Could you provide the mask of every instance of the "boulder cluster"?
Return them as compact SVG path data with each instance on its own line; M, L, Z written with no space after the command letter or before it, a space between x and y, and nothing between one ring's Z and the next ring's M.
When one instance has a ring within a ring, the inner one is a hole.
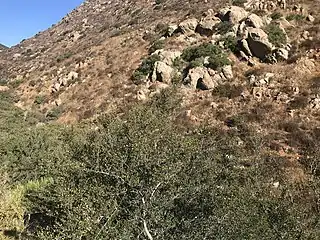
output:
M285 43L289 41L281 21L273 22L269 16L261 17L256 14L249 12L243 8L236 6L232 6L221 9L218 13L215 13L210 9L203 18L199 20L194 18L185 20L178 25L177 30L183 33L198 33L201 35L205 35L211 38L213 43L214 41L226 37L232 37L236 39L240 52L240 56L251 64L253 64L252 57L256 57L262 61L276 62L282 60L287 60L288 58L291 45ZM284 37L283 42L273 43L270 40L270 34L278 34ZM279 32L273 33L267 33L266 30L270 24Z
M262 17L248 11L244 8L236 6L231 6L222 9L217 12L209 9L201 19L193 18L189 18L184 20L178 24L169 24L166 33L160 40L173 37L176 35L184 37L189 46L197 45L198 40L201 42L205 41L209 44L219 47L225 52L232 51L242 60L246 60L251 67L258 61L273 63L280 61L284 61L288 59L291 46L288 42L288 38L281 21L275 22L268 16ZM231 61L219 67L209 67L210 56L204 55L197 59L199 65L190 64L182 69L178 69L175 65L177 60L180 60L183 52L172 50L159 49L152 53L151 56L157 56L150 72L146 77L148 84L158 82L167 85L172 84L177 78L182 80L185 86L188 86L194 89L209 90L232 79L233 73ZM234 49L226 49L225 43L226 39L231 40L234 45ZM282 42L271 41L274 39L277 40L277 35L272 37L270 34L279 34L281 38ZM276 30L275 33L268 33L267 29L271 27ZM285 7L285 4L279 2L280 6Z

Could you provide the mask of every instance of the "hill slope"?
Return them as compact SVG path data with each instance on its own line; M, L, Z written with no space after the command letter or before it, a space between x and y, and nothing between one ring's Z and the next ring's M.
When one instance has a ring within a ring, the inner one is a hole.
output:
M114 1L88 0L49 29L0 53L0 156L2 160L0 171L0 239L236 239L319 239L319 204L320 76L319 67L320 5L312 1L220 1L208 0ZM73 124L65 125L56 122Z

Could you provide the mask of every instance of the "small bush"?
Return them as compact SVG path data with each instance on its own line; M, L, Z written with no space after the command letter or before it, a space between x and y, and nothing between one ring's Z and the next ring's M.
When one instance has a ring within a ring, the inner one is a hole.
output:
M191 47L184 49L183 54L182 52L181 58L185 61L198 65L201 61L200 59L202 59L206 57L209 57L207 67L209 67L213 69L216 69L225 65L227 65L231 64L230 61L227 56L219 46L214 45L210 43L205 43L198 46Z
M3 78L1 79L0 80L0 86L5 86L9 83L8 79Z
M74 53L68 52L66 53L65 53L57 57L56 61L59 62L60 62L71 57L73 54Z
M218 23L216 27L219 34L223 35L227 33L232 29L233 25L233 24L228 21L223 21L219 23Z
M243 7L244 5L247 1L245 0L232 0L232 5L236 6Z
M38 97L37 95L34 101L34 103L39 105L44 103L46 101L46 97L42 95L38 95Z
M266 31L268 34L268 38L271 43L278 47L287 43L287 38L285 33L278 25L274 24L271 24L267 26Z
M63 110L62 106L56 106L58 107L53 107L52 109L47 112L46 116L46 120L49 121L55 120L58 119L63 112Z
M25 81L23 79L16 79L14 80L10 81L9 80L8 85L13 88L17 88Z
M239 51L239 47L237 38L236 38L232 36L229 36L225 37L219 40L222 41L224 43L224 47L234 53L238 53Z
M291 14L289 15L285 18L289 21L295 20L296 21L301 21L305 19L305 17L303 15L299 14Z
M156 35L158 38L166 35L168 31L168 24L164 23L158 23L155 28L155 31Z
M311 78L310 82L310 86L311 90L315 91L313 92L318 92L320 89L320 75L318 76L314 76L316 77Z
M269 16L273 19L271 20L277 20L281 18L282 16L283 18L283 14L279 12L274 12Z
M156 50L163 49L165 45L165 41L163 40L156 40L151 46L149 49L149 54L151 54L155 52Z
M307 96L301 96L297 97L289 103L289 108L292 109L302 109L307 107L309 102L309 100Z
M189 63L189 67L191 68L202 67L204 66L204 57L199 57L201 58L197 58L193 60Z
M241 96L242 92L244 91L244 87L243 86L239 86L228 84L223 84L225 85L220 85L213 90L213 95L221 97L225 97L230 99L235 98Z
M143 61L139 67L139 68L135 70L132 77L133 81L137 84L141 83L141 81L147 77L152 73L154 66L155 62L159 61L160 59L159 55L155 54L149 56L145 59Z
M185 65L185 63L181 57L178 57L174 59L172 65L174 67L179 71L182 71Z
M158 5L162 4L166 1L164 0L155 0L155 4Z

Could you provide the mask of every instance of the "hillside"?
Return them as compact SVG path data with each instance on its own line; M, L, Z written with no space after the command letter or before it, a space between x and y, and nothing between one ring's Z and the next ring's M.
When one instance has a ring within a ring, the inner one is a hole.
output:
M102 111L115 108L132 101L135 96L137 89L130 79L133 72L147 53L148 48L157 37L162 28L168 24L172 23L176 24L188 17L195 16L200 17L209 9L216 11L221 7L225 6L225 2L213 1L191 1L187 4L179 4L179 1L163 1L157 6L154 1L87 1L51 28L27 40L8 50L6 55L0 60L9 63L4 74L9 79L22 82L17 91L21 97L20 106L29 110L37 96L46 96L46 102L40 106L40 111L44 113L56 104L63 106L64 112L60 121L67 122L72 122L89 117ZM62 88L56 93L52 95L52 88L56 82L62 81L71 71L71 77L73 72L78 72L78 77L70 86ZM309 23L299 29L301 35L304 29L311 28ZM315 28L312 34L318 34ZM168 49L175 47L168 45ZM316 4L313 11L318 7Z
M0 239L158 239L320 239L319 225L320 207L319 185L320 95L320 4L310 0L297 1L192 0L183 2L176 0L129 0L123 1L87 0L52 27L0 53L0 155L4 163L0 170L0 232Z
M8 49L8 47L2 44L0 44L0 50L4 50Z

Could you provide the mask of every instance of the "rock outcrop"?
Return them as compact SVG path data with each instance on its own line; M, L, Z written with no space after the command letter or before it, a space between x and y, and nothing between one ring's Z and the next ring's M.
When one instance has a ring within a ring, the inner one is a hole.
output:
M263 31L262 29L254 28L248 28L248 38L247 40L249 48L253 55L257 57L262 60L263 60L267 57L266 56L272 53L273 47L271 43L269 42L268 38L268 34Z

